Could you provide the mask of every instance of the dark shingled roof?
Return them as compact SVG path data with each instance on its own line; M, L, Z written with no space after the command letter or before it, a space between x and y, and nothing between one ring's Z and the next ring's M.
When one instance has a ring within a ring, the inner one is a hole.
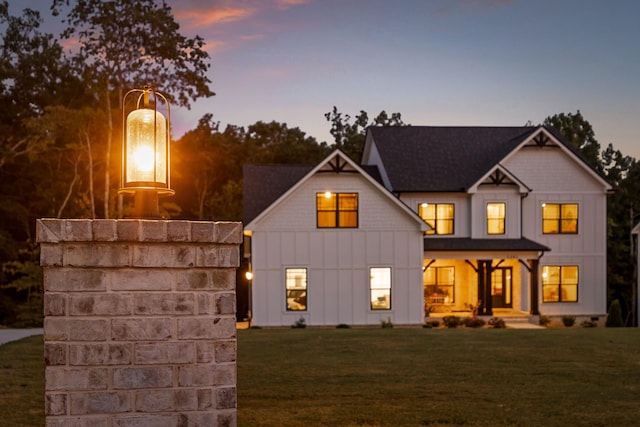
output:
M370 127L368 131L378 149L394 192L447 192L464 191L474 184L485 174L528 137L540 127L468 127L406 126L404 127Z
M302 165L258 165L248 164L243 166L243 223L247 224L256 217L282 195L314 168L314 166Z
M462 238L444 238L424 237L424 251L481 251L502 252L513 251L550 251L548 247L525 238L515 239L484 239Z

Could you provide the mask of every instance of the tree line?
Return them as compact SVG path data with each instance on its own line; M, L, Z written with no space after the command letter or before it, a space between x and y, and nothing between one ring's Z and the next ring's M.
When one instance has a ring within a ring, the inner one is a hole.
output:
M167 95L173 104L188 107L197 99L214 96L208 75L212 63L201 37L183 37L169 7L152 0L123 0L112 2L97 0L52 0L51 9L66 27L59 35L42 32L39 12L25 8L19 16L10 15L8 1L0 1L0 103L0 225L0 325L35 325L42 320L42 279L34 233L36 218L122 218L130 211L127 200L118 196L122 126L120 101L128 89L149 85ZM161 200L161 211L166 218L242 220L242 165L248 163L316 164L337 147L358 161L368 126L404 126L401 114L381 112L372 118L364 110L352 117L334 107L324 115L334 142L319 142L296 127L290 127L285 123L260 121L245 127L228 124L223 130L211 114L205 114L194 128L172 144L172 186L177 196ZM549 116L542 124L556 127L618 191L609 198L608 298L622 300L624 314L631 320L634 276L633 245L629 232L637 219L635 202L640 188L640 164L609 145L602 150L588 121L578 112ZM71 50L63 48L63 40L74 40Z

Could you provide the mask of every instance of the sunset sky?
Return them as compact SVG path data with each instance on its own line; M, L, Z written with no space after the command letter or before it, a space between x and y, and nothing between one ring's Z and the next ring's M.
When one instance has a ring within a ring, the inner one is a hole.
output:
M247 126L260 120L284 122L322 141L333 142L324 116L335 104L339 111L355 116L363 109L372 118L382 110L401 113L405 123L416 125L495 125L520 126L530 121L537 125L550 115L580 111L593 127L603 149L610 143L623 152L640 160L640 1L628 0L290 0L167 0L185 36L202 35L212 58L210 77L216 96L196 102L191 110L174 110L173 123L175 138L195 127L199 118L209 111L220 124ZM35 4L44 11L51 2L43 0L11 0L13 10Z

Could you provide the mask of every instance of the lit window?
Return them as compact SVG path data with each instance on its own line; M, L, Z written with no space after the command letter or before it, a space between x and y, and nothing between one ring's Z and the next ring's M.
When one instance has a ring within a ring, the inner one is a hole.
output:
M487 203L487 234L505 234L505 217L506 207L505 203Z
M432 228L425 233L430 234L446 235L454 233L454 204L450 203L423 203L418 206L418 215Z
M391 267L374 267L370 269L370 290L371 310L387 310L391 309Z
M317 228L358 228L358 193L335 193L327 192L325 193L317 193L316 197L317 203Z
M427 301L434 304L448 304L454 302L454 283L455 271L454 267L427 267L424 273L424 296Z
M288 311L302 311L307 310L307 269L303 268L285 268L286 284L286 302Z
M544 234L576 234L578 231L578 204L568 204L544 203L542 206L542 225Z
M543 302L578 302L578 266L543 266L542 273Z

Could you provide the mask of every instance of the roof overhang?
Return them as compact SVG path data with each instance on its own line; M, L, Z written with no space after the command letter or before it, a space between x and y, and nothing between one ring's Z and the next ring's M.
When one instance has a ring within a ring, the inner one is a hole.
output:
M424 241L424 250L428 258L469 259L469 258L480 259L490 258L511 259L536 259L542 256L544 252L551 250L548 247L533 241L525 238L515 239L483 239L461 238L446 238L425 236Z

